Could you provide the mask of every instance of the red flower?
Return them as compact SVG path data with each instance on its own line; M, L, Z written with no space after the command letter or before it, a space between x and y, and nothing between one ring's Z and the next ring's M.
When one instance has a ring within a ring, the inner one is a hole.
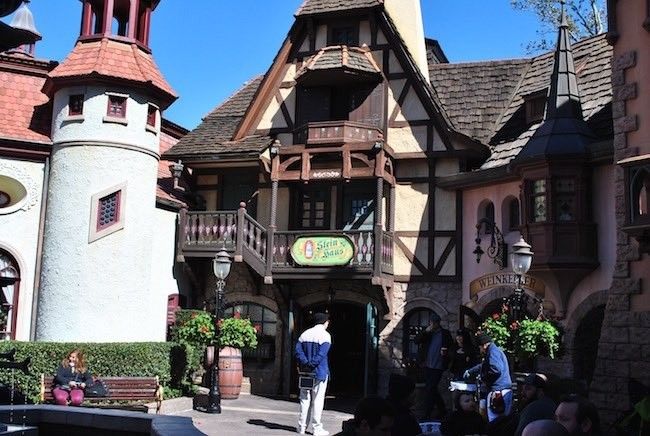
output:
M233 317L236 319L240 319L241 317L241 313L239 311L235 311Z
M511 323L510 327L512 331L513 330L516 330L520 327L520 323L518 321L514 321L516 322Z
M257 334L259 334L261 330L261 326L260 324L256 324L253 326Z
M500 318L500 314L496 313L494 313L493 312L492 317L494 320L498 320Z
M223 323L223 319L219 319L217 322L217 327L221 328L221 327Z

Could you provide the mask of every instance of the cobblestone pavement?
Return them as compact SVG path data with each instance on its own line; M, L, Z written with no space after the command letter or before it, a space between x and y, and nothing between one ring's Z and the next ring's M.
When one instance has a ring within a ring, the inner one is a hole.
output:
M191 417L196 427L207 435L244 435L267 436L296 434L296 429L299 406L297 400L292 401L273 399L259 396L242 394L237 400L222 400L222 414L208 414L193 409L189 402L185 403L187 409L167 412L168 414ZM343 421L351 418L356 401L352 400L346 401L327 398L322 419L324 428L332 434L340 432ZM309 434L312 429L308 429Z

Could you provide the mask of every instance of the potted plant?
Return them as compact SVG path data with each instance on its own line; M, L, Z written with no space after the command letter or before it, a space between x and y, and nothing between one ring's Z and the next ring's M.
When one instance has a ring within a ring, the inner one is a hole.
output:
M185 344L187 350L192 382L196 385L200 385L202 381L202 377L205 371L201 361L205 352L206 346L213 343L215 332L213 317L207 312L195 310L182 310L177 313L177 320L172 332L172 339L177 342Z
M246 348L254 349L257 345L257 334L256 330L249 319L242 318L238 312L231 318L220 319L218 322L219 333L216 341L219 347L219 382L221 399L237 399L240 393L243 374L242 358L241 349ZM207 356L206 361L211 365L214 358L214 351L213 347L208 347Z
M510 321L506 310L492 314L482 323L478 330L487 332L495 343L514 358L516 370L531 370L536 356L547 356L554 359L559 347L560 333L556 326L550 321L540 316L536 318L526 317L520 321Z

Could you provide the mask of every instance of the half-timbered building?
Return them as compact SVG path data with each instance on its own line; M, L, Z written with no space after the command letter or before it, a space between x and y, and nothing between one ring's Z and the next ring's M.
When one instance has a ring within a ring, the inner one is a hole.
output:
M584 319L600 328L604 290L608 288L614 264L613 243L609 237L613 216L611 91L609 67L610 48L602 35L571 45L565 20L560 23L557 50L533 58L450 65L437 42L424 38L418 1L351 1L307 0L297 12L295 22L268 72L248 83L206 117L201 125L165 154L167 159L180 160L192 173L192 188L200 201L180 215L177 254L195 288L189 304L211 306L215 297L210 262L219 249L230 251L235 261L235 275L228 279L226 298L228 311L240 311L262 325L266 342L262 349L247 357L246 369L255 390L288 393L292 388L292 344L311 312L328 309L332 318L332 393L362 395L384 387L389 372L402 370L418 378L413 335L434 310L451 329L466 323L465 314L478 318L500 307L502 297L514 290L514 281L505 255L498 265L484 260L477 264L475 238L484 249L498 236L501 256L523 235L537 254L526 283L545 300L546 313L567 327L570 344ZM593 340L587 353L569 346L564 358L553 363L558 375L589 379L593 372L596 344ZM582 353L591 356L586 362L571 360Z

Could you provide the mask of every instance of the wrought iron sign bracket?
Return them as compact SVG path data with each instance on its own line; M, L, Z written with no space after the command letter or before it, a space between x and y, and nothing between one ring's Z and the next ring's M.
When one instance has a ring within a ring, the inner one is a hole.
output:
M485 235L490 234L490 244L487 248L487 254L500 269L503 269L507 264L507 245L504 240L502 232L494 222L486 218L482 218L476 225L476 236L475 241L477 245L473 252L476 256L477 263L480 263L481 257L485 252L481 246L482 239L481 236L481 229L485 228L484 233Z

